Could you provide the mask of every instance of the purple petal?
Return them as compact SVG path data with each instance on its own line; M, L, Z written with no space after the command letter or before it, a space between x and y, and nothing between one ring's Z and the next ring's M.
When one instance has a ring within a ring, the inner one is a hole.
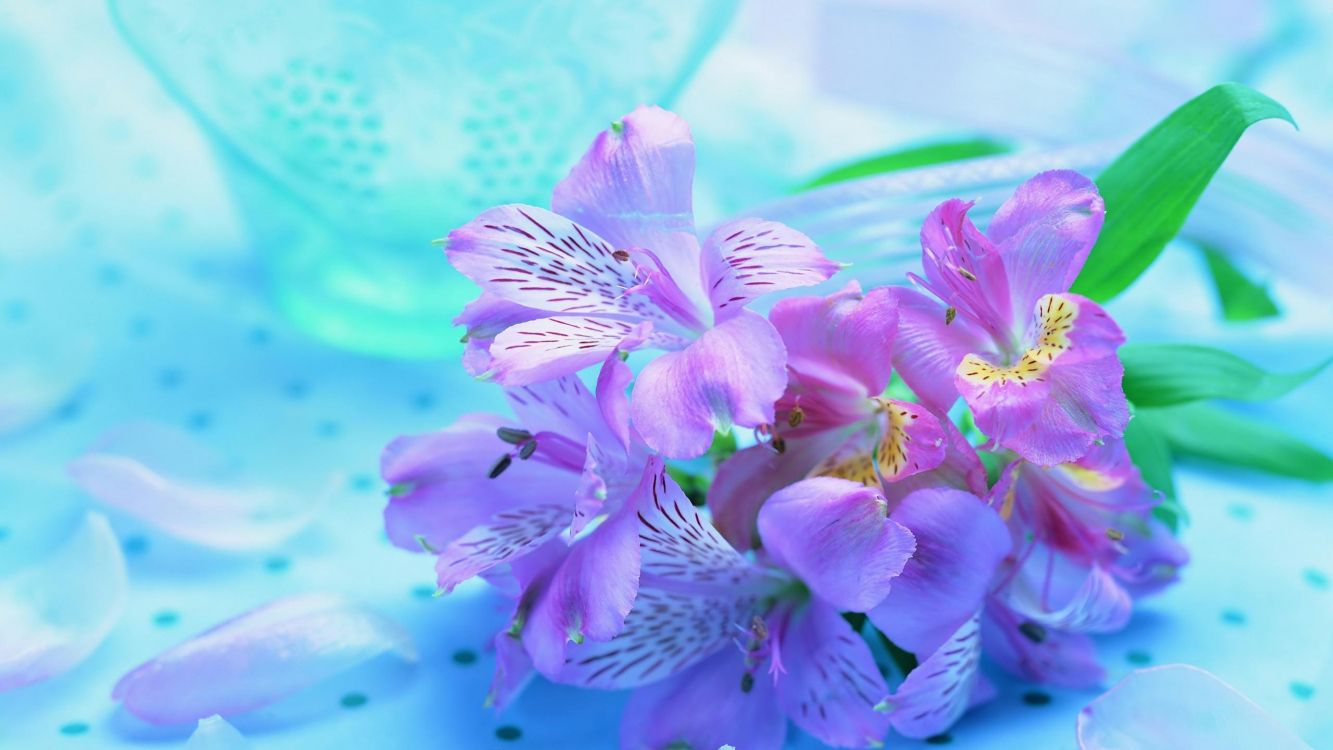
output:
M988 226L987 235L997 248L1007 275L1013 311L1030 310L1042 295L1067 291L1080 271L1101 229L1104 217L1104 205L1095 185L1090 179L1071 170L1042 172L1019 186L1012 197L999 208Z
M418 657L409 635L398 625L337 595L305 594L276 600L225 622L161 654L120 678L111 696L137 717L155 724L173 724L193 721L216 714L228 716L260 708L367 660L391 652L411 662Z
M491 292L483 292L474 300L466 305L461 314L454 319L454 325L466 327L468 341L483 340L488 341L505 329L515 324L547 316L547 312L519 305Z
M1101 308L1085 298L1068 294L1043 296L1034 312L1039 341L1012 367L999 366L975 354L964 359L957 368L955 383L973 411L978 428L997 442L1036 464L1046 466L1073 461L1084 455L1097 440L1120 437L1128 420L1128 406L1121 387L1123 369L1114 351L1125 339L1117 326Z
M1125 524L1124 554L1113 562L1111 572L1132 596L1136 598L1156 593L1179 579L1179 570L1189 562L1190 554L1165 524L1149 516L1138 524Z
M758 527L764 546L776 562L797 575L816 596L842 610L863 612L875 607L888 593L894 578L900 574L916 546L911 532L888 517L886 503L880 492L847 480L823 477L803 480L772 495L759 512Z
M948 452L947 435L939 419L921 405L889 399L881 401L884 407L882 436L875 449L875 463L878 475L884 482L893 483L936 468L944 461Z
M196 728L185 745L185 750L246 750L251 747L238 730L228 723L221 716L213 715L199 720Z
M630 368L616 355L607 359L600 370L596 384L596 399L601 415L601 421L622 446L628 447L631 443L629 400L627 390L634 377Z
M942 461L931 470L898 479L881 485L892 509L905 497L919 489L949 488L960 489L980 497L987 495L987 474L976 451L949 418L936 420L944 435L944 456Z
M502 711L520 694L535 674L532 664L520 640L507 632L501 632L495 636L494 643L496 655L496 664L492 683L486 701L487 705L495 708L497 712Z
M946 323L946 309L944 305L929 298L914 290L899 287L888 290L897 305L899 313L898 333L894 343L893 365L904 381L926 406L939 413L945 413L959 396L953 379L959 363L969 354L989 350L993 345L989 337L983 330L966 318L955 318L952 323Z
M998 341L1006 341L1016 312L1011 307L1007 277L1001 256L991 241L980 233L966 215L973 203L952 199L940 204L926 219L921 230L922 262L926 280L914 279L950 306L956 309L958 316L986 330Z
M786 737L787 721L778 705L772 681L765 675L754 675L748 680L741 655L726 649L673 678L642 687L634 692L626 706L621 722L620 745L628 750L649 750L668 747L719 748L728 745L746 750L781 750Z
M446 253L451 264L496 299L549 314L622 316L636 320L665 318L641 298L628 292L639 284L634 265L613 255L616 248L591 230L557 214L533 206L509 205L488 209L472 221L450 233Z
M995 511L974 495L954 489L924 489L908 495L892 513L892 517L912 532L917 542L915 552L885 599L868 613L872 622L897 645L919 656L931 654L960 629L980 608L997 567L1010 549L1009 532Z
M1082 710L1078 718L1077 731L1080 750L1156 750L1160 748L1208 748L1212 750L1248 750L1252 748L1271 750L1311 750L1308 745L1252 701L1210 673L1188 665L1174 664L1134 671Z
M247 483L227 460L184 430L144 422L120 427L103 434L90 450L70 463L68 470L75 482L98 500L141 519L176 537L206 546L225 549L253 549L271 546L297 533L315 519L331 498L332 481L323 491L293 492Z
M75 667L96 650L120 617L125 602L126 572L121 548L103 515L89 512L69 537L45 559L0 581L0 665L0 692L48 679Z
M768 293L814 285L828 279L840 269L840 265L827 259L815 243L807 236L780 223L757 219L742 219L722 224L705 241L702 249L704 280L707 285L711 304L719 320L725 320L754 299Z
M968 619L910 673L888 701L890 721L895 731L907 737L920 739L939 734L947 730L971 707L981 676L978 669L982 646L980 619L975 613Z
M576 446L583 446L589 435L608 448L622 442L621 437L627 431L627 422L613 427L608 421L604 406L616 407L610 403L613 397L611 384L607 385L606 404L602 398L592 394L575 375L567 375L525 386L506 389L506 396L517 418L517 426L533 434L548 433L564 438L567 443ZM573 468L582 465L582 455L577 460L568 462ZM627 386L628 382L622 373L616 376ZM627 401L621 386L620 401ZM538 453L543 449L538 439ZM621 367L625 366L613 357Z
M571 173L555 187L552 199L553 210L597 231L617 248L648 248L660 260L666 272L694 301L707 305L700 274L700 251L695 232L692 208L692 187L695 159L693 141L687 124L680 117L657 107L640 107L620 120L617 126L601 133Z
M780 300L768 316L781 336L788 352L787 365L791 374L791 382L784 400L799 403L806 414L806 421L813 425L839 425L866 417L870 398L880 395L888 385L891 371L891 354L898 323L897 303L887 288L879 288L863 294L858 283L852 280L840 291L825 297L797 297Z
M688 458L706 453L715 432L729 430L733 426L752 427L773 422L774 404L786 388L785 348L769 321L749 311L744 311L704 333L684 350L657 357L641 371L632 396L631 411L634 424L649 446L671 458Z
M488 351L487 370L483 375L507 386L524 386L565 376L602 362L618 350L633 349L650 336L650 324L635 324L619 319L565 315L544 318L516 324L495 337Z
M1019 616L1049 628L1074 632L1102 633L1119 631L1128 622L1132 609L1132 599L1111 574L1099 565L1083 566L1041 544L1037 544L1034 550L1025 554L1020 568L997 595Z
M495 566L531 552L570 526L571 504L557 502L536 504L497 512L486 522L473 528L441 551L435 565L438 586L446 592L451 592L459 584Z
M837 431L821 431L797 437L786 438L785 452L779 454L769 446L757 445L736 452L719 466L714 480L707 493L708 506L717 529L739 550L748 550L760 545L757 527L758 513L764 502L775 492L803 478L842 443L844 435Z
M983 649L987 656L1013 675L1028 681L1078 689L1096 686L1103 680L1105 673L1097 661L1094 643L1088 635L1049 629L1026 621L1003 604L992 598L987 604L982 622Z
M566 514L571 513L580 475L575 471L563 470L533 458L526 461L514 459L495 479L489 476L502 458L511 454L514 447L497 437L496 430L507 423L492 415L466 415L444 430L420 435L399 437L386 447L381 458L381 475L392 488L385 512L385 528L393 544L412 551L430 550L442 550L476 527L492 522L498 515L540 504L566 500Z
M787 672L777 680L779 701L787 714L797 725L823 742L840 747L866 747L880 744L888 730L888 716L874 708L889 692L867 645L835 609L813 600L791 614L779 640L782 664Z

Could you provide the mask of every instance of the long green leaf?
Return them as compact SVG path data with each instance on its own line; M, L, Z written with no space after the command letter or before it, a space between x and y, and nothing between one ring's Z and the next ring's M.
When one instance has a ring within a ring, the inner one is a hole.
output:
M1280 310L1264 286L1248 278L1223 254L1211 247L1200 245L1207 264L1224 318L1232 322L1242 322L1279 316Z
M1006 153L1012 150L1011 146L997 141L977 138L965 140L941 142L889 152L864 159L835 168L798 187L797 192L839 182L897 171Z
M1268 400L1282 396L1321 372L1333 359L1309 369L1294 373L1270 373L1233 354L1209 347L1185 344L1130 344L1121 347L1119 354L1125 368L1123 387L1128 399L1137 406L1146 407L1166 406L1216 398L1252 401Z
M1173 455L1197 457L1278 475L1319 482L1333 481L1333 458L1295 436L1257 421L1202 403L1158 409L1139 409L1137 419L1146 416L1161 429Z
M1128 423L1124 436L1125 444L1144 481L1163 494L1165 499L1153 510L1154 515L1167 524L1173 532L1178 531L1185 512L1177 500L1172 470L1173 459L1166 439L1160 427L1153 419L1151 414L1140 412Z
M1101 302L1122 293L1154 260L1178 232L1201 194L1245 130L1253 123L1273 117L1295 124L1287 110L1272 99L1241 84L1229 83L1213 87L1174 111L1121 154L1096 180L1106 206L1106 221L1099 238L1072 290Z

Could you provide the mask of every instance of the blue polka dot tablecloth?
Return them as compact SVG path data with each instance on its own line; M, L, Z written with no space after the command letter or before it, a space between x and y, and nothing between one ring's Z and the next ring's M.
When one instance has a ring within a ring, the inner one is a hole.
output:
M53 546L94 503L67 478L66 466L108 429L144 419L184 430L234 461L247 478L298 496L331 497L313 524L281 545L255 552L227 553L195 547L103 507L127 560L130 585L125 611L97 652L66 675L0 695L0 749L163 747L183 745L190 728L154 728L126 714L110 698L115 680L142 662L229 617L280 596L312 591L344 594L403 625L420 648L419 662L380 658L232 722L255 748L614 748L623 694L572 690L538 680L501 716L483 707L493 664L489 638L506 618L508 603L477 582L437 599L430 559L391 547L381 528L384 488L377 477L378 451L394 435L440 428L464 412L502 408L499 389L472 382L454 359L409 363L348 354L307 337L273 312L258 263L200 135L120 49L79 42L106 31L64 26L60 55L97 58L48 79L42 50L0 27L0 207L0 358L26 357L44 363L56 401L26 428L0 438L0 576ZM1176 480L1190 520L1183 534L1194 558L1177 587L1142 604L1127 630L1098 640L1110 683L1139 666L1183 662L1209 669L1318 746L1333 746L1333 543L1333 492L1328 488L1201 464L1183 468ZM1136 341L1193 340L1228 348L1276 370L1307 368L1333 351L1326 296L1279 280L1274 289L1287 314L1277 321L1230 328L1219 323L1200 265L1184 248L1175 248L1112 310ZM934 741L970 748L1073 748L1075 714L1097 693L1057 690L999 680L999 696ZM1286 398L1247 410L1333 451L1330 371ZM50 32L58 16L5 8L28 33ZM113 87L86 71L123 70ZM792 747L818 747L797 734ZM893 737L892 747L920 744Z

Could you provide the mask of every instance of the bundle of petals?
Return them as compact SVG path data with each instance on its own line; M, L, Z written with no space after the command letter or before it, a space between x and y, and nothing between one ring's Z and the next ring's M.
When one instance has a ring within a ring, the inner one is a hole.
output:
M765 317L745 307L764 294L822 283L841 269L799 231L757 218L731 222L698 239L692 217L693 144L685 122L660 108L640 108L602 133L553 194L551 210L517 204L490 209L448 236L447 259L483 290L459 320L468 327L466 367L505 388L512 415L471 414L437 433L397 438L383 453L382 473L392 487L384 521L395 544L433 553L442 591L480 575L515 599L511 624L494 638L497 663L491 701L502 708L533 674L585 688L634 689L620 727L624 747L780 748L791 722L830 746L875 747L892 731L914 738L940 734L995 690L980 671L983 659L1026 680L1089 687L1102 680L1090 636L1124 627L1135 599L1171 583L1187 555L1151 512L1158 499L1130 460L1121 437L1129 416L1117 351L1124 335L1098 304L1067 291L1099 233L1104 209L1093 183L1074 172L1043 172L1020 187L982 234L966 216L970 203L948 200L927 216L922 232L924 275L908 286L864 290L853 280L827 296L787 296ZM667 462L696 457L736 427L752 430L757 442L722 461L701 508L690 501L667 472ZM634 373L624 355L642 347L664 351Z

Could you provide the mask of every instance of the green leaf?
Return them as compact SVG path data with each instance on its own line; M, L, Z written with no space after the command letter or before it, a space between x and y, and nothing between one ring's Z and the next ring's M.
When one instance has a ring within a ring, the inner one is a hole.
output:
M1106 206L1106 220L1100 236L1071 291L1106 302L1127 288L1154 260L1171 239L1176 236L1202 192L1248 126L1265 119L1276 118L1295 124L1287 110L1271 98L1240 84L1226 83L1212 88L1178 108L1127 149L1096 180Z
M1233 322L1242 322L1279 316L1281 312L1264 286L1248 278L1223 254L1210 246L1200 245L1212 279L1224 319Z
M831 170L798 187L797 192L839 182L902 170L1007 153L1013 149L1008 144L986 139L969 139L965 140L943 142L893 151L854 162Z
M1164 500L1152 509L1154 515L1169 526L1176 533L1185 517L1183 508L1177 499L1172 470L1173 458L1168 444L1160 426L1155 422L1151 414L1140 411L1132 418L1126 428L1124 438L1127 450L1146 483L1163 494Z
M1199 403L1159 409L1140 409L1137 419L1147 415L1161 430L1173 455L1196 457L1273 474L1318 482L1333 481L1333 458L1295 436L1260 422L1211 406Z
M1125 369L1123 388L1128 399L1138 407L1167 406L1214 398L1254 401L1268 400L1282 396L1321 372L1333 359L1328 360L1310 369L1294 373L1270 373L1233 354L1209 347L1184 344L1127 344L1118 350Z

